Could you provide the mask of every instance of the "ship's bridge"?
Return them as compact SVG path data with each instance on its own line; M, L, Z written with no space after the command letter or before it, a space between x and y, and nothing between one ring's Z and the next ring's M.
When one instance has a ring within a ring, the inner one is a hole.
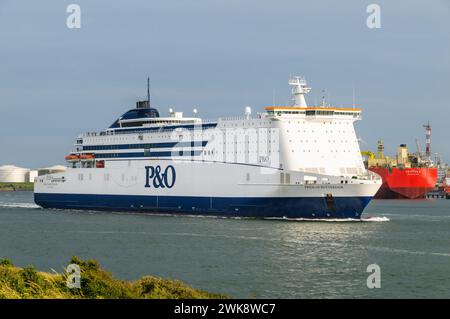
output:
M184 117L181 115L172 114L168 117L147 118L143 117L142 118L126 119L118 119L114 125L109 128L120 131L121 128L126 128L149 127L171 125L182 125L197 124L201 124L202 120L198 118ZM177 113L182 113L180 112L174 112Z
M170 109L170 113L169 117L161 117L157 109L150 107L148 101L141 101L137 103L136 108L128 111L118 118L109 128L109 130L113 129L114 130L124 128L141 127L156 126L160 126L178 124L194 124L201 123L201 119L198 118L184 117L182 112L176 112Z
M362 110L358 108L347 108L323 107L303 107L281 106L270 106L265 108L267 112L268 116L276 118L279 117L299 117L313 119L329 118L330 117L334 118L351 119L355 120L360 119Z
M156 119L160 117L158 110L154 108L150 107L149 101L137 101L136 104L136 108L130 110L125 113L116 120L109 128L117 128L122 127L122 123L134 123L138 124L140 122L153 119ZM141 127L142 125L136 125Z

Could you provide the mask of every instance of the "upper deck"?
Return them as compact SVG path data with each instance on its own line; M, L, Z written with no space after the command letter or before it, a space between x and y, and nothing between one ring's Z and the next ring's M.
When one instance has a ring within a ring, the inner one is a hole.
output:
M333 119L344 120L360 120L362 110L358 108L317 107L312 107L304 108L288 106L268 106L265 113L260 113L256 116L247 116L221 117L217 119L207 120L191 117L183 117L181 112L174 112L180 114L176 116L152 118L146 118L124 119L119 121L117 127L111 127L104 131L98 132L90 132L82 134L78 137L87 137L111 135L124 134L165 132L180 129L190 130L216 128L219 123L239 121L243 123L259 119L268 120L280 120L284 118L303 118L309 120Z
M340 107L331 107L324 103L320 106L307 106L303 95L309 91L304 82L291 84L303 86L294 90L295 102L293 106L279 105L266 106L263 113L252 114L251 107L246 106L243 115L239 116L205 120L195 116L197 112L193 112L194 117L184 117L182 112L169 111L169 116L161 117L156 109L150 108L149 103L138 104L136 108L126 112L104 131L81 134L75 144L76 148L67 159L75 166L92 167L113 160L156 159L160 158L171 159L184 159L232 163L240 163L281 168L311 173L335 175L348 175L355 176L365 171L353 122L360 119L362 110L358 108Z

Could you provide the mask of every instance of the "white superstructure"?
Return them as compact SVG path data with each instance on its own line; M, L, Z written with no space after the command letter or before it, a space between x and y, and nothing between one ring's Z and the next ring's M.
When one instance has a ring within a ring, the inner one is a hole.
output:
M184 117L182 113L171 109L168 117L160 117L158 111L150 106L150 101L138 102L136 108L128 111L103 132L81 134L77 139L74 151L67 157L70 167L66 172L39 177L35 186L35 201L44 207L201 214L212 214L234 216L330 218L359 218L364 208L378 189L381 183L378 177L365 170L353 124L360 119L361 110L356 108L308 107L305 98L310 89L302 77L292 77L289 82L292 87L294 106L271 106L265 108L265 112L253 115L250 107L245 107L244 116L207 121L194 117Z

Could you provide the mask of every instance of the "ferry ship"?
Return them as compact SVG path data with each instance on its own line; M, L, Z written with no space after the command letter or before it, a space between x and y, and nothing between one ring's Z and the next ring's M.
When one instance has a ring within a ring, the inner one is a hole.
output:
M150 105L150 95L148 90L147 100L137 102L136 107L126 112L103 131L83 134L76 138L74 149L66 158L69 167L65 172L36 177L34 201L43 208L87 210L97 210L169 214L208 215L234 217L330 219L360 219L364 209L381 186L381 178L365 169L353 123L361 118L361 108L338 108L325 105L308 107L304 96L311 90L303 78L296 76L288 81L292 87L293 103L289 106L267 106L264 112L253 115L250 107L245 107L243 116L207 121L196 116L188 117L170 108L168 117L160 116L159 111Z

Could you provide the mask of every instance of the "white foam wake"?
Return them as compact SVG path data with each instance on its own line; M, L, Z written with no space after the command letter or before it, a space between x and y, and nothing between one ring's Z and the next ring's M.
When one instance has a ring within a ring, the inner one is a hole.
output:
M361 218L361 221L368 222L386 222L390 221L390 219L386 217L382 216L383 217L368 216L370 217Z
M9 208L28 208L26 209L35 208L39 208L41 207L33 203L0 203L0 207Z
M386 217L365 217L360 219L352 218L289 218L272 217L268 217L263 219L272 220L276 220L297 221L318 222L383 222L390 221L390 219Z

